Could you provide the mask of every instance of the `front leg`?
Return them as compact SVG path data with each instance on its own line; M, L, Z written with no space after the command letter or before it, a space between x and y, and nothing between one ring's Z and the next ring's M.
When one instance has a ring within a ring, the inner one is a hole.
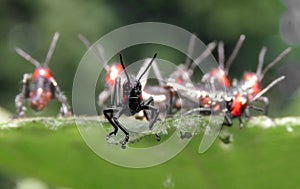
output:
M153 126L157 119L159 114L159 110L158 108L154 106L154 102L153 97L151 97L145 101L144 106L142 106L142 109L145 110L150 110L151 112L151 118L149 126L149 129L152 130Z
M159 110L158 108L154 106L154 102L153 97L150 97L149 99L145 101L144 106L142 106L142 109L145 110L151 110L151 119L149 125L149 129L152 130L153 128L154 123L156 122L159 114ZM161 139L159 134L157 133L155 133L157 141L161 141L159 140Z
M70 105L68 104L66 96L62 93L57 83L54 79L55 78L51 78L50 81L51 90L53 97L54 98L55 98L61 103L60 114L61 116L65 117L72 116L72 113Z
M224 117L225 115L225 120L227 121L223 123L223 125L231 127L233 124L232 118L231 114L227 111L226 110Z
M262 108L252 105L250 105L249 108L250 108L257 111L264 112L266 111L264 110L266 109Z
M118 120L119 117L123 114L124 110L122 107L112 107L110 108L105 108L103 111L104 116L108 119L109 123L114 127L114 131L110 132L107 136L107 141L111 136L112 134L116 135L118 131L118 127L119 128L124 132L125 136L124 140L121 142L122 146L120 147L125 148L127 143L129 140L129 133L122 125Z
M114 128L114 131L113 131L108 134L106 139L108 140L113 134L116 135L118 131L118 127L115 123L113 119L112 119L114 115L114 112L122 110L119 108L104 108L103 111L103 113L105 117Z
M23 94L21 93L19 94L15 97L15 101L16 111L17 115L13 117L17 118L24 117L25 117L26 106L25 108L24 103L24 101L25 99Z
M249 121L251 117L250 112L249 108L250 110L250 105L248 109L247 107L244 111L246 120Z
M241 116L238 117L239 121L239 128L240 130L243 126L243 120Z
M30 93L29 85L32 75L30 74L24 74L23 77L22 84L22 88L21 93L18 94L15 98L16 113L17 113L16 117L23 117L25 116L25 112L26 108L24 105L24 103L25 99L29 98L29 91Z
M178 102L176 102L178 98L177 97L177 93L172 87L170 88L169 89L169 95L170 95L168 107L166 108L168 108L167 111L167 115L168 117L172 117L174 113L173 109L174 110L175 107L177 110L177 105L176 103Z
M268 97L262 96L260 97L256 100L262 101L264 104L264 112L263 110L264 114L265 115L267 116L268 114L269 105L269 101Z
M123 149L126 148L126 144L128 143L129 139L129 133L125 127L118 121L118 118L123 114L124 110L124 109L120 107L118 112L115 114L114 114L113 118L112 118L117 127L121 129L125 135L125 137L123 141L121 142L121 146Z

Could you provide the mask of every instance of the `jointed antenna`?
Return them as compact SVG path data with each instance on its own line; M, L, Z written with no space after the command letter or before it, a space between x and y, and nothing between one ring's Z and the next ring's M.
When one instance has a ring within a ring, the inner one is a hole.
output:
M275 85L284 79L285 79L285 76L282 76L276 79L272 82L266 87L257 94L251 101L255 101L256 100L269 90Z
M193 54L194 50L195 43L196 39L196 35L192 34L190 38L187 55L185 63L187 69L188 68L189 68L191 64L191 58Z
M57 43L59 37L59 33L57 32L55 33L53 38L48 52L45 60L44 65L46 67L48 67L50 60L52 56Z
M104 49L102 45L98 44L97 43L97 47L100 57L101 57L103 62L104 62L104 67L107 68L107 63L108 63L106 59L105 58L104 53Z
M90 48L92 45L90 41L84 36L80 33L79 32L78 37L87 48Z
M17 48L15 49L18 54L31 63L36 67L40 67L41 66L39 62L33 58L28 54L26 52L19 48Z
M125 65L123 59L122 54L118 55L120 56L120 61L126 76L129 83L131 83L130 80L129 76L125 67Z
M151 66L153 62L157 55L157 53L155 53L153 57L149 63L147 67L141 75L138 80L139 83L140 80L147 71Z
M195 59L193 66L192 64L191 67L192 70L198 65L206 58L211 54L211 50L212 52L215 48L217 44L215 41L212 42L207 45L207 47L199 57Z
M225 57L224 52L224 44L221 40L218 44L218 52L219 66L221 69L224 69L224 61Z
M277 57L276 57L274 61L269 64L268 65L262 72L261 76L259 78L260 82L262 80L264 76L270 68L271 68L276 64L285 56L291 51L291 47L290 47L286 49Z
M93 46L92 45L92 44L86 37L81 34L78 34L78 37L83 43L87 48L92 48L92 49L97 56L102 62L103 60L103 65L107 72L108 70L109 72L109 67L107 66L107 62L105 58L104 57L104 51L103 47L98 44L97 45L97 49Z
M226 66L225 71L227 75L229 70L229 69L232 63L236 57L245 39L245 35L241 34L243 35L240 35L238 42L237 42L235 47L232 53L228 59L226 63Z
M154 61L152 65L152 68L157 79L160 86L165 86L165 82L162 76L158 66L155 61Z
M259 78L260 76L261 75L264 62L264 60L267 49L266 47L263 47L260 52L259 55L259 60L256 73L256 74Z

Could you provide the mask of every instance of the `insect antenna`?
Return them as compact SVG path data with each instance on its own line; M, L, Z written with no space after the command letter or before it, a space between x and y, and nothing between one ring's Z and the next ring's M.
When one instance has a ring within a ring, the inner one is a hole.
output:
M45 60L44 65L46 67L48 67L50 61L56 46L59 36L59 32L57 32L55 33L53 38L49 49Z
M225 57L224 52L224 45L223 41L220 41L218 44L218 55L219 67L222 69L224 69L224 61Z
M129 83L131 83L130 80L129 76L126 69L125 70L125 65L123 59L122 54L118 55L120 56L120 61L126 76Z
M187 54L188 53L186 58L185 63L186 68L190 68L190 67L192 63L191 57L192 57L194 50L195 43L196 39L196 35L194 34L192 34L190 38L189 44L188 46L188 50Z
M105 58L104 57L104 49L101 45L97 44L97 50L96 47L92 45L92 44L84 35L80 34L78 34L78 37L82 42L88 49L91 48L92 48L93 51L98 58L102 61L103 61L103 65L107 72L108 70L109 72L109 67L107 66L107 62Z
M275 85L284 79L285 79L285 76L282 76L276 79L272 82L266 87L257 94L251 101L255 101L256 100L269 90Z
M259 55L258 64L256 74L259 78L260 76L261 75L264 62L264 60L267 49L266 47L263 47L260 52Z
M137 81L139 82L140 80L147 71L151 66L153 62L157 55L157 53L155 53L153 57L146 68Z
M236 57L245 39L245 35L241 34L243 35L240 35L238 42L236 44L234 49L232 53L225 64L226 64L225 71L227 75L228 73L228 72L232 63Z
M285 56L291 51L291 47L290 47L286 49L279 55L269 64L268 64L266 68L264 68L264 71L263 69L261 76L260 74L259 81L261 81L262 80L264 76L269 70L271 68L276 64Z
M91 42L82 34L80 33L79 32L78 37L87 48L90 48L92 46Z
M160 71L158 66L155 61L154 61L152 65L152 68L154 72L156 78L158 81L160 87L161 85L161 87L166 85L166 82L163 78L161 74L161 71Z
M216 41L214 41L212 42L207 45L207 47L199 57L195 59L194 64L193 63L190 67L190 69L194 70L193 69L197 66L206 58L211 54L211 50L212 52L215 48L217 44Z
M40 67L41 66L39 62L33 58L31 56L21 49L19 48L17 48L15 49L18 54L25 59L31 63L36 67Z

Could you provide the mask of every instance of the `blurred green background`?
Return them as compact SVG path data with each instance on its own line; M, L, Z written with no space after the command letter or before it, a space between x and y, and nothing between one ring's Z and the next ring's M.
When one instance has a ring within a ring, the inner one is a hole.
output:
M50 65L53 74L71 103L73 78L78 64L86 51L85 47L77 37L78 33L83 33L90 41L95 41L105 34L124 25L147 21L162 22L176 25L196 34L205 43L215 40L225 40L225 51L228 57L240 34L246 34L246 40L239 54L230 71L230 78L240 78L245 70L256 70L258 54L263 45L268 47L266 62L272 61L282 50L291 45L286 43L281 34L281 17L288 11L284 1L276 0L247 0L243 1L237 0L177 0L171 1L151 0L129 1L125 2L114 0L89 0L85 1L73 0L66 0L62 1L56 0L49 1L43 0L38 1L28 0L0 0L0 60L1 64L0 75L0 106L12 113L15 113L14 98L20 91L20 82L24 73L33 72L33 66L17 55L14 49L19 46L39 61L43 62L49 47L54 32L58 31L61 35ZM298 104L300 104L298 88L300 67L298 63L299 55L299 49L297 43L292 43L293 51L278 65L271 70L265 78L262 85L266 85L281 74L287 75L286 80L275 87L266 96L270 97L271 104L270 115L277 116L298 115L300 111ZM48 109L36 115L57 115L59 103L52 102ZM169 54L169 60L177 64L183 63L186 57ZM208 181L207 188L223 188L221 183L212 184L216 181L222 182L222 178ZM141 49L135 53L129 53L126 59L130 60L134 56L142 58L145 53ZM68 184L72 181L61 181L51 177L47 182L57 182L62 185ZM182 158L186 161L198 162L194 160L202 157L195 157L196 152L191 154L191 160ZM239 179L239 173L233 177L229 176L223 179ZM182 177L187 177L194 173L192 172L183 173ZM34 174L43 178L47 178L46 174ZM99 177L105 170L99 167ZM113 165L106 165L105 169L112 169ZM152 175L157 174L151 169L147 169ZM21 173L14 167L12 172ZM3 166L9 172L11 167ZM130 169L123 174L131 174ZM25 171L21 171L22 176L26 176ZM206 177L206 172L202 172L202 176ZM150 174L144 174L151 180ZM99 92L104 86L99 86ZM95 156L93 161L99 161ZM171 183L168 187L174 187ZM145 185L139 188L147 188ZM206 167L208 173L210 168ZM223 157L222 152L219 158ZM172 177L172 170L169 175ZM77 188L85 188L81 186Z

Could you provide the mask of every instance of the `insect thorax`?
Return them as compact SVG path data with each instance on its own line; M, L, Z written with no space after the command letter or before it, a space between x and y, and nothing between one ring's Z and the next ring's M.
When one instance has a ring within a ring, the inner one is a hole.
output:
M139 81L135 81L133 84L133 82L129 83L130 82L125 82L123 85L123 96L125 104L131 115L140 112L143 105L142 95L141 84Z

